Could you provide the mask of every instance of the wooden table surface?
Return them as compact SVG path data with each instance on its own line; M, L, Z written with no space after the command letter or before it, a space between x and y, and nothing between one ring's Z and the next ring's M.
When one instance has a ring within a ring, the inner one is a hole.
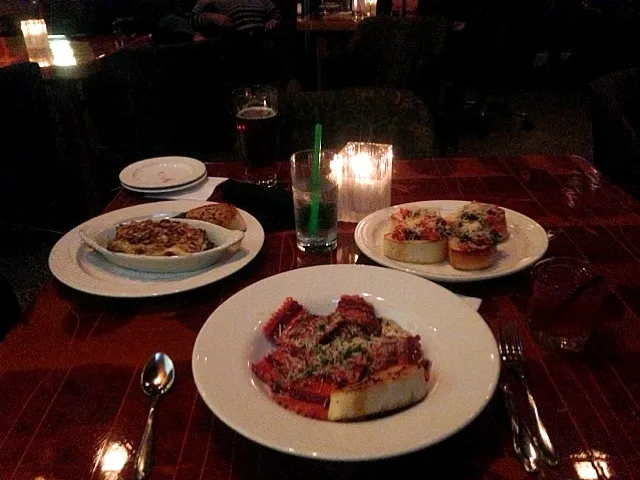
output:
M40 64L43 78L78 78L88 75L96 65L98 60L123 48L136 45L147 44L151 41L149 35L137 35L129 36L113 34L109 35L101 35L82 37L69 37L62 35L48 35L49 49L39 51L27 49L23 36L7 37L0 37L0 68L17 63L31 61Z
M309 265L328 263L371 263L358 251L353 239L354 224L340 224L338 249L332 254L314 257L297 252L293 230L269 230L262 251L247 267L220 282L192 291L156 299L112 300L85 295L52 281L39 292L34 303L0 345L0 479L102 479L133 478L132 461L150 404L139 388L140 369L153 351L164 350L174 358L178 379L172 391L162 399L156 418L156 464L150 479L404 478L408 477L509 479L532 478L523 472L513 452L505 410L498 394L466 428L435 446L393 459L359 463L338 463L309 460L278 453L244 438L220 422L204 405L193 382L190 360L194 341L203 323L221 302L249 284L277 273ZM525 214L539 222L550 234L549 254L585 257L605 273L611 287L606 314L583 354L562 354L541 348L529 334L523 319L531 281L526 271L496 280L447 287L453 291L483 298L479 312L494 332L502 318L517 320L524 335L531 385L562 462L555 468L544 467L539 478L562 479L629 479L640 478L640 205L579 157L523 157L449 158L394 162L392 200L394 204L417 200L460 199L493 202ZM109 210L148 201L129 192L118 193ZM232 176L238 173L234 164L208 164L210 175Z

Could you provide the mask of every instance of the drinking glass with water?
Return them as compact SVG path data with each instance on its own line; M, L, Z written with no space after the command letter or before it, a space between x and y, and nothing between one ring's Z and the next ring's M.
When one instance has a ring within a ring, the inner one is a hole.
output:
M297 245L300 250L307 252L329 252L337 247L338 184L336 176L331 167L331 163L337 153L329 149L320 151L319 176L317 183L314 183L313 174L313 150L304 150L293 154L291 158L291 175L296 231ZM318 189L314 200L314 187Z

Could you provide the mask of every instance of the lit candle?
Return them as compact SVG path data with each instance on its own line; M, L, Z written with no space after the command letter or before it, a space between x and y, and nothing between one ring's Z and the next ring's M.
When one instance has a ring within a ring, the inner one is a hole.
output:
M382 208L390 206L391 196L392 151L392 145L350 142L341 150L332 163L332 168L338 178L339 196L339 221L358 222L367 215Z
M368 0L353 0L352 8L353 14L357 17L355 18L359 18L362 16L363 12L363 2L365 2Z
M376 14L377 0L363 0L366 2L367 6L367 16L376 16Z
M49 47L47 27L44 19L31 19L21 21L21 27L30 62L38 63L42 67L51 65L53 60L51 51Z

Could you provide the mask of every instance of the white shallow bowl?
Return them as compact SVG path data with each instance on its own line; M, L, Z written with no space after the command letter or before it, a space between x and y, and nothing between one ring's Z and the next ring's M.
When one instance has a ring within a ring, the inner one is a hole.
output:
M94 225L83 228L78 233L82 240L107 259L118 266L139 271L155 273L176 273L202 269L212 265L224 254L233 253L238 249L245 233L237 230L229 230L214 224L197 220L185 219L170 219L173 221L186 223L194 227L205 230L210 241L214 243L215 247L205 251L183 256L157 256L129 254L111 251L106 248L109 241L115 237L117 225L106 226Z
M193 348L192 367L195 384L205 403L220 420L249 439L282 452L315 459L342 461L371 460L399 455L430 446L452 435L470 423L483 409L495 392L500 369L500 360L494 336L482 317L458 296L429 280L407 273L383 267L359 265L324 265L296 269L271 276L250 285L229 298L212 313L199 332ZM263 325L289 295L313 313L326 314L334 311L342 294L358 294L372 304L379 316L393 319L413 334L419 335L424 354L431 361L430 390L424 401L388 416L355 422L334 422L317 420L298 415L275 402L267 388L253 374L250 365L271 351L272 347L262 333Z

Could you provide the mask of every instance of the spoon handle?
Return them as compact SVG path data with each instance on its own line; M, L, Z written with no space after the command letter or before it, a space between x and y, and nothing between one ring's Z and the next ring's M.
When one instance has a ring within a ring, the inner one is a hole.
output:
M152 402L149 412L146 424L135 459L135 476L136 480L141 480L147 477L151 470L153 465L153 422L155 409L158 397L155 397Z

